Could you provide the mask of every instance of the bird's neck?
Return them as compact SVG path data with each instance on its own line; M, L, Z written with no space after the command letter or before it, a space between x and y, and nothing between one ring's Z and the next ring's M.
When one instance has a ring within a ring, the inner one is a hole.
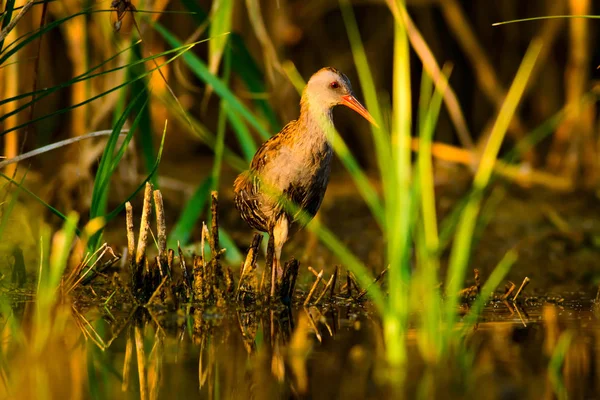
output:
M310 101L304 95L301 104L300 116L298 120L298 124L304 132L301 134L306 137L306 139L317 142L322 142L331 143L333 137L334 129L332 111L332 107L328 105L325 105L317 101Z

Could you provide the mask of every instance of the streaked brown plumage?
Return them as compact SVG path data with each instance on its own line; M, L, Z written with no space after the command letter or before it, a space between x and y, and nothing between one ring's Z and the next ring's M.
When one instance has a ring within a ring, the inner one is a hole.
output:
M253 228L273 235L274 243L274 263L281 277L280 257L282 247L289 237L302 226L297 216L286 211L278 193L294 203L311 218L317 213L323 199L329 179L332 149L328 136L329 129L333 127L332 108L338 105L344 105L354 110L372 123L375 123L368 111L354 98L350 82L346 76L334 68L326 67L315 73L310 79L302 94L300 114L299 118L290 122L278 133L265 142L257 151L248 170L238 176L234 183L235 203L243 219Z

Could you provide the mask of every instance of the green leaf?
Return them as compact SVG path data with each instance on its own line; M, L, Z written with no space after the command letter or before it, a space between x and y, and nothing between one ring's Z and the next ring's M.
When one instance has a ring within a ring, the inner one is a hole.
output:
M90 210L90 219L105 215L110 185L110 180L117 167L134 132L141 118L142 114L138 113L131 128L128 133L118 152L115 154L116 145L124 125L128 118L136 108L140 107L143 109L147 104L147 99L141 91L127 107L115 125L106 145L98 167L95 179Z
M211 39L209 42L209 59L208 63L210 72L216 76L228 39L227 33L231 30L231 23L233 11L233 0L215 0L212 5L211 15L212 13L211 24L209 30L209 35Z
M86 100L79 103L37 118L1 132L0 136L22 128L26 126L54 116L63 114L75 108L82 106L107 95L138 80L144 79L148 75L159 68L170 63L193 47L195 44L178 47L177 50L173 49L161 54L172 53L176 54L163 63L154 68L149 70L143 74L103 92ZM29 103L18 108L14 111L0 116L0 122L10 116L19 112L28 107ZM85 80L97 76L106 74L108 72L101 72L103 73L96 74L70 81L72 83ZM160 56L159 54L145 58L142 62L154 59ZM41 95L36 97L35 101L38 101L45 96ZM128 67L126 66L116 68L112 71ZM4 101L0 101L0 106ZM15 98L7 100L14 100Z
M197 56L190 52L183 54L183 59L194 74L201 80L207 84L212 86L216 94L226 101L231 109L241 115L252 127L256 129L259 134L264 140L268 139L270 135L265 129L262 124L251 112L247 107L243 105L224 83L218 78L211 73L205 63ZM153 23L154 27L172 47L180 47L181 43L177 38L159 23Z
M155 158L154 154L152 120L150 107L144 106L135 108L134 112L141 115L139 126L140 132L138 144L140 145L146 169L146 171L150 171L154 163ZM133 82L131 86L131 94L140 93L145 100L144 104L149 103L150 99L150 91L148 87L148 81L146 71L145 63L134 63L128 70L129 80L141 75L145 76L145 78ZM132 61L143 60L141 43L137 43L133 48L132 57ZM156 178L151 179L152 184L156 186L158 182Z

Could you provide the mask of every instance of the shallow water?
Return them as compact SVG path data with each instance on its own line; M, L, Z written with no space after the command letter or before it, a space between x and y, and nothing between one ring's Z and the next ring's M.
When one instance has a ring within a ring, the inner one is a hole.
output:
M52 327L62 320L61 330L50 329L50 335L44 339L41 354L31 350L21 351L16 336L4 331L3 354L11 365L3 394L9 390L15 398L39 398L43 395L66 396L70 398L137 398L148 399L190 397L213 398L398 398L566 398L594 398L600 389L600 319L592 300L573 293L566 296L530 297L519 304L494 301L486 308L476 329L468 335L463 349L434 366L428 366L419 352L417 329L407 331L408 357L406 369L393 369L386 365L381 323L367 303L335 306L286 309L274 311L183 307L174 313L161 306L133 308L130 304L114 302L108 306L75 302L58 307ZM35 307L33 302L18 302L12 309L16 318L27 331ZM40 332L30 332L26 337L34 344ZM43 386L22 385L31 379Z
M511 189L504 195L501 207L492 209L486 228L477 235L472 265L479 267L484 280L509 248L518 247L519 259L507 277L519 285L526 275L531 281L516 303L495 300L486 307L477 328L434 362L429 362L418 328L411 326L407 332L407 360L403 368L392 368L387 364L381 321L368 302L339 301L319 308L296 305L290 310L199 308L185 304L175 309L167 303L137 308L125 292L125 277L106 275L103 282L80 287L74 296L65 298L54 310L39 317L30 290L4 290L2 294L11 308L2 308L2 331L0 398L138 398L147 399L189 397L214 398L448 398L506 399L597 398L600 391L600 316L594 302L596 282L600 273L598 262L600 229L595 198L575 195L551 197L538 193ZM322 218L355 254L378 273L384 251L381 236L360 199L333 191L323 206ZM306 231L301 233L286 247L287 256L296 255L303 263L298 285L305 290L314 277L306 271L307 265L330 272L337 260ZM224 212L221 220L241 249L248 245L250 230L239 228L239 216ZM455 201L447 191L438 193L441 216ZM108 242L121 243L124 223L106 235ZM568 230L559 230L554 219L556 214L567 222ZM30 276L37 260L24 259ZM221 209L230 209L225 195ZM36 251L25 252L26 256L35 257Z

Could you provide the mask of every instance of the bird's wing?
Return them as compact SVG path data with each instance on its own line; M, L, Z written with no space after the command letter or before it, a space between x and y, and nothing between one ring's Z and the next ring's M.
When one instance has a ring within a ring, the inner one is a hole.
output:
M255 154L250 165L250 170L254 173L260 174L278 152L282 146L282 143L288 140L295 130L296 120L293 120L284 126L280 132L270 138L262 144Z
M268 231L270 219L274 215L279 215L283 208L279 201L270 202L265 194L261 178L262 173L270 168L269 164L275 157L281 147L281 141L285 139L281 136L286 136L292 133L294 120L285 126L279 133L273 136L262 144L253 157L249 170L239 175L234 184L235 200L235 204L243 219L251 226L256 229L263 231Z
M235 197L234 196L235 205L241 216L251 227L260 231L268 231L268 219L262 211L260 194L260 183L256 175L253 176L249 171L245 171L237 177L234 183L234 187Z

